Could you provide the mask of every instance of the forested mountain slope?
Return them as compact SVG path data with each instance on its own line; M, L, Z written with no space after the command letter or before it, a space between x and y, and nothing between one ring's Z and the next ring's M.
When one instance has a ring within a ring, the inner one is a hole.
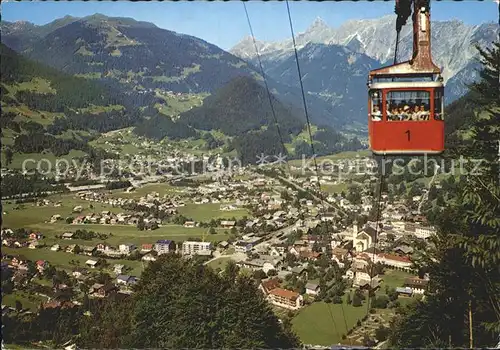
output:
M82 151L86 154L93 152L87 143L102 133L135 125L134 132L140 136L161 140L167 137L172 140L207 137L210 144L221 144L208 136L207 132L216 131L228 137L225 148L228 152L235 150L245 163L255 163L257 155L262 153L272 155L282 153L296 154L311 153L309 144L296 138L305 128L305 117L302 110L283 103L272 93L273 111L269 103L268 93L258 80L251 77L237 77L211 95L204 99L202 105L183 113L177 118L162 115L153 107L157 102L166 103L154 93L143 93L139 91L124 92L114 86L66 74L23 57L2 44L2 104L5 112L2 117L4 154L10 163L13 154L50 152L57 156L65 155L74 150ZM361 144L356 140L351 141L329 127L322 127L315 133L314 140L319 154L360 148ZM282 135L283 142L287 144L287 150L283 149L274 120L273 109Z
M56 70L25 58L2 44L0 50L2 61L1 67L2 111L1 123L2 131L2 145L7 165L12 159L14 153L39 153L43 151L50 152L57 156L67 154L73 150L79 150L87 154L101 153L88 146L88 142L92 137L92 133L128 126L136 122L138 114L124 107L125 96L107 87L85 79L62 73ZM83 131L74 133L71 137L57 136L71 129Z
M139 135L158 139L167 138L201 137L199 131L218 131L231 138L232 142L226 146L227 150L236 150L241 160L245 163L255 163L259 154L275 155L288 153L289 156L304 154L311 155L309 143L296 140L297 135L306 128L306 120L302 111L284 104L275 96L271 94L272 108L269 102L267 91L254 79L247 77L240 77L232 80L214 94L204 99L202 105L180 114L179 118L174 122L169 118L157 116L139 125L135 130ZM363 147L356 139L350 140L329 127L320 127L312 139L316 144L316 150L320 155L344 150L354 150ZM282 141L290 146L283 149L274 116L279 126Z

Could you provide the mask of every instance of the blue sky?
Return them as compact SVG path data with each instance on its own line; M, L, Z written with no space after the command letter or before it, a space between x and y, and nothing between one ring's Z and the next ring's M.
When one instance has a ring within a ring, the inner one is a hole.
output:
M154 23L159 27L199 37L224 49L229 49L245 36L250 35L242 3L238 1L224 2L207 2L203 1L187 2L130 2L126 1L112 2L78 2L2 2L2 20L9 21L23 20L39 24L45 24L66 15L81 17L99 13L110 16L129 17ZM337 27L348 19L373 18L393 13L394 1L385 2L379 1L369 2L364 1L354 2L349 1L335 2L297 2L289 1L295 33L303 32L317 17L321 17L330 26ZM270 2L250 1L247 6L256 38L260 40L282 40L290 36L290 32L285 2ZM437 20L459 19L470 25L498 21L498 5L491 0L480 1L476 0L456 1L432 1L432 19Z

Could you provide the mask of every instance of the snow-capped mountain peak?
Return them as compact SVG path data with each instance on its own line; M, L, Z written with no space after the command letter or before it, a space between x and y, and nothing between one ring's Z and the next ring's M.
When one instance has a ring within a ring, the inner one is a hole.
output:
M396 45L396 15L387 15L379 18L351 20L347 21L337 28L330 27L324 20L319 17L315 19L306 31L297 35L296 40L298 46L303 47L310 43L343 46L354 52L365 54L384 65L392 64ZM443 21L432 21L432 41L431 46L434 63L443 69L443 76L445 83L449 81L454 84L460 84L464 86L453 90L464 91L464 87L474 75L461 74L456 75L466 69L470 69L478 55L475 45L485 46L489 47L496 38L499 29L496 23L486 23L479 25L468 25L457 19ZM264 66L270 69L294 54L290 38L282 42L270 43L261 42L265 48ZM410 20L401 30L398 50L398 62L408 60L412 54L412 24ZM236 55L248 60L253 60L255 56L255 50L242 50L242 42L230 51ZM326 62L318 62L319 65Z

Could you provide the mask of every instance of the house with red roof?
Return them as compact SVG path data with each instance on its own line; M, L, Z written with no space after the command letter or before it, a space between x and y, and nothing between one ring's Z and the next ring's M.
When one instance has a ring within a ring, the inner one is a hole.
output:
M259 288L266 296L270 293L269 292L275 289L280 287L280 283L279 279L275 278L272 279L264 280L260 282Z
M44 235L39 232L33 232L29 234L29 239L34 240L36 240L43 239Z
M273 305L287 309L292 310L297 310L301 308L304 304L303 296L296 292L285 289L279 288L275 288L269 292L267 298Z
M43 273L44 269L48 267L48 262L44 260L37 260L35 264L36 267L39 273Z
M77 216L73 221L72 223L75 224L82 224L84 222L85 218L85 216Z
M141 247L141 253L146 253L152 251L154 247L153 244L142 244Z
M410 270L412 263L409 257L407 256L401 256L392 254L382 253L377 255L376 255L374 263L379 262L389 267L396 268L404 270Z

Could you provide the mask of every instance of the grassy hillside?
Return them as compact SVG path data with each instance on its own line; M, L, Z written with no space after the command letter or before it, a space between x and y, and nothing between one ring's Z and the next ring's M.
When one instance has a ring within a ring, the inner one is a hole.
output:
M224 134L233 136L243 134L251 130L257 130L264 126L270 127L275 123L266 90L252 78L241 77L233 80L219 90L213 95L208 97L203 101L203 105L181 114L181 119L195 128L205 130L221 130ZM275 115L285 135L292 133L297 134L301 130L303 125L298 116L274 97L272 102Z
M70 158L78 156L95 155L88 142L95 134L91 126L92 118L88 118L89 113L101 117L103 113L124 113L124 106L119 103L124 97L101 85L87 80L62 73L56 70L25 58L2 44L0 50L2 59L1 70L1 98L2 116L1 120L2 164L13 168L20 168L24 159L29 158L38 159L42 158L53 159L63 156ZM88 124L79 126L70 122L76 114Z
M209 43L194 37L159 28L151 23L136 21L130 18L109 17L98 14L82 18L68 18L42 26L31 25L25 28L14 28L16 24L8 22L2 25L3 33L6 41L31 58L48 64L67 73L76 74L91 79L108 80L130 90L139 85L146 89L159 89L187 93L214 92L235 77L242 75L251 76L258 75L254 68L239 58Z
M207 93L193 94L185 94L169 92L166 92L160 89L156 89L155 91L158 97L164 101L156 104L155 106L159 111L159 112L168 116L175 117L182 113L187 111L195 107L199 106L203 103L203 99L209 95Z
M147 147L137 145L143 141L123 139L110 142L105 135L110 132L132 127L136 137L162 141L158 147L187 151L197 154L212 153L237 155L244 163L254 163L258 154L277 155L288 151L290 156L311 153L303 119L298 110L283 103L273 95L271 110L267 92L255 79L243 76L235 78L212 94L176 93L159 88L153 90L138 86L131 89L116 87L116 81L109 84L66 74L23 57L2 44L2 106L4 113L2 120L2 159L11 167L18 167L27 156L46 154L48 158L67 156L103 156L108 151L116 155L150 153ZM318 155L360 148L358 140L350 141L329 127L315 128L315 150ZM110 29L116 36L103 39L119 50L130 46L122 42L123 38ZM278 121L283 140L288 145L286 151L282 148L274 120L274 114ZM196 69L183 69L181 74L186 80L190 74L198 74L200 67ZM135 79L137 74L129 69L127 79ZM113 68L110 72L118 75L117 70ZM114 60L108 57L105 62ZM132 46L141 46L138 42Z

